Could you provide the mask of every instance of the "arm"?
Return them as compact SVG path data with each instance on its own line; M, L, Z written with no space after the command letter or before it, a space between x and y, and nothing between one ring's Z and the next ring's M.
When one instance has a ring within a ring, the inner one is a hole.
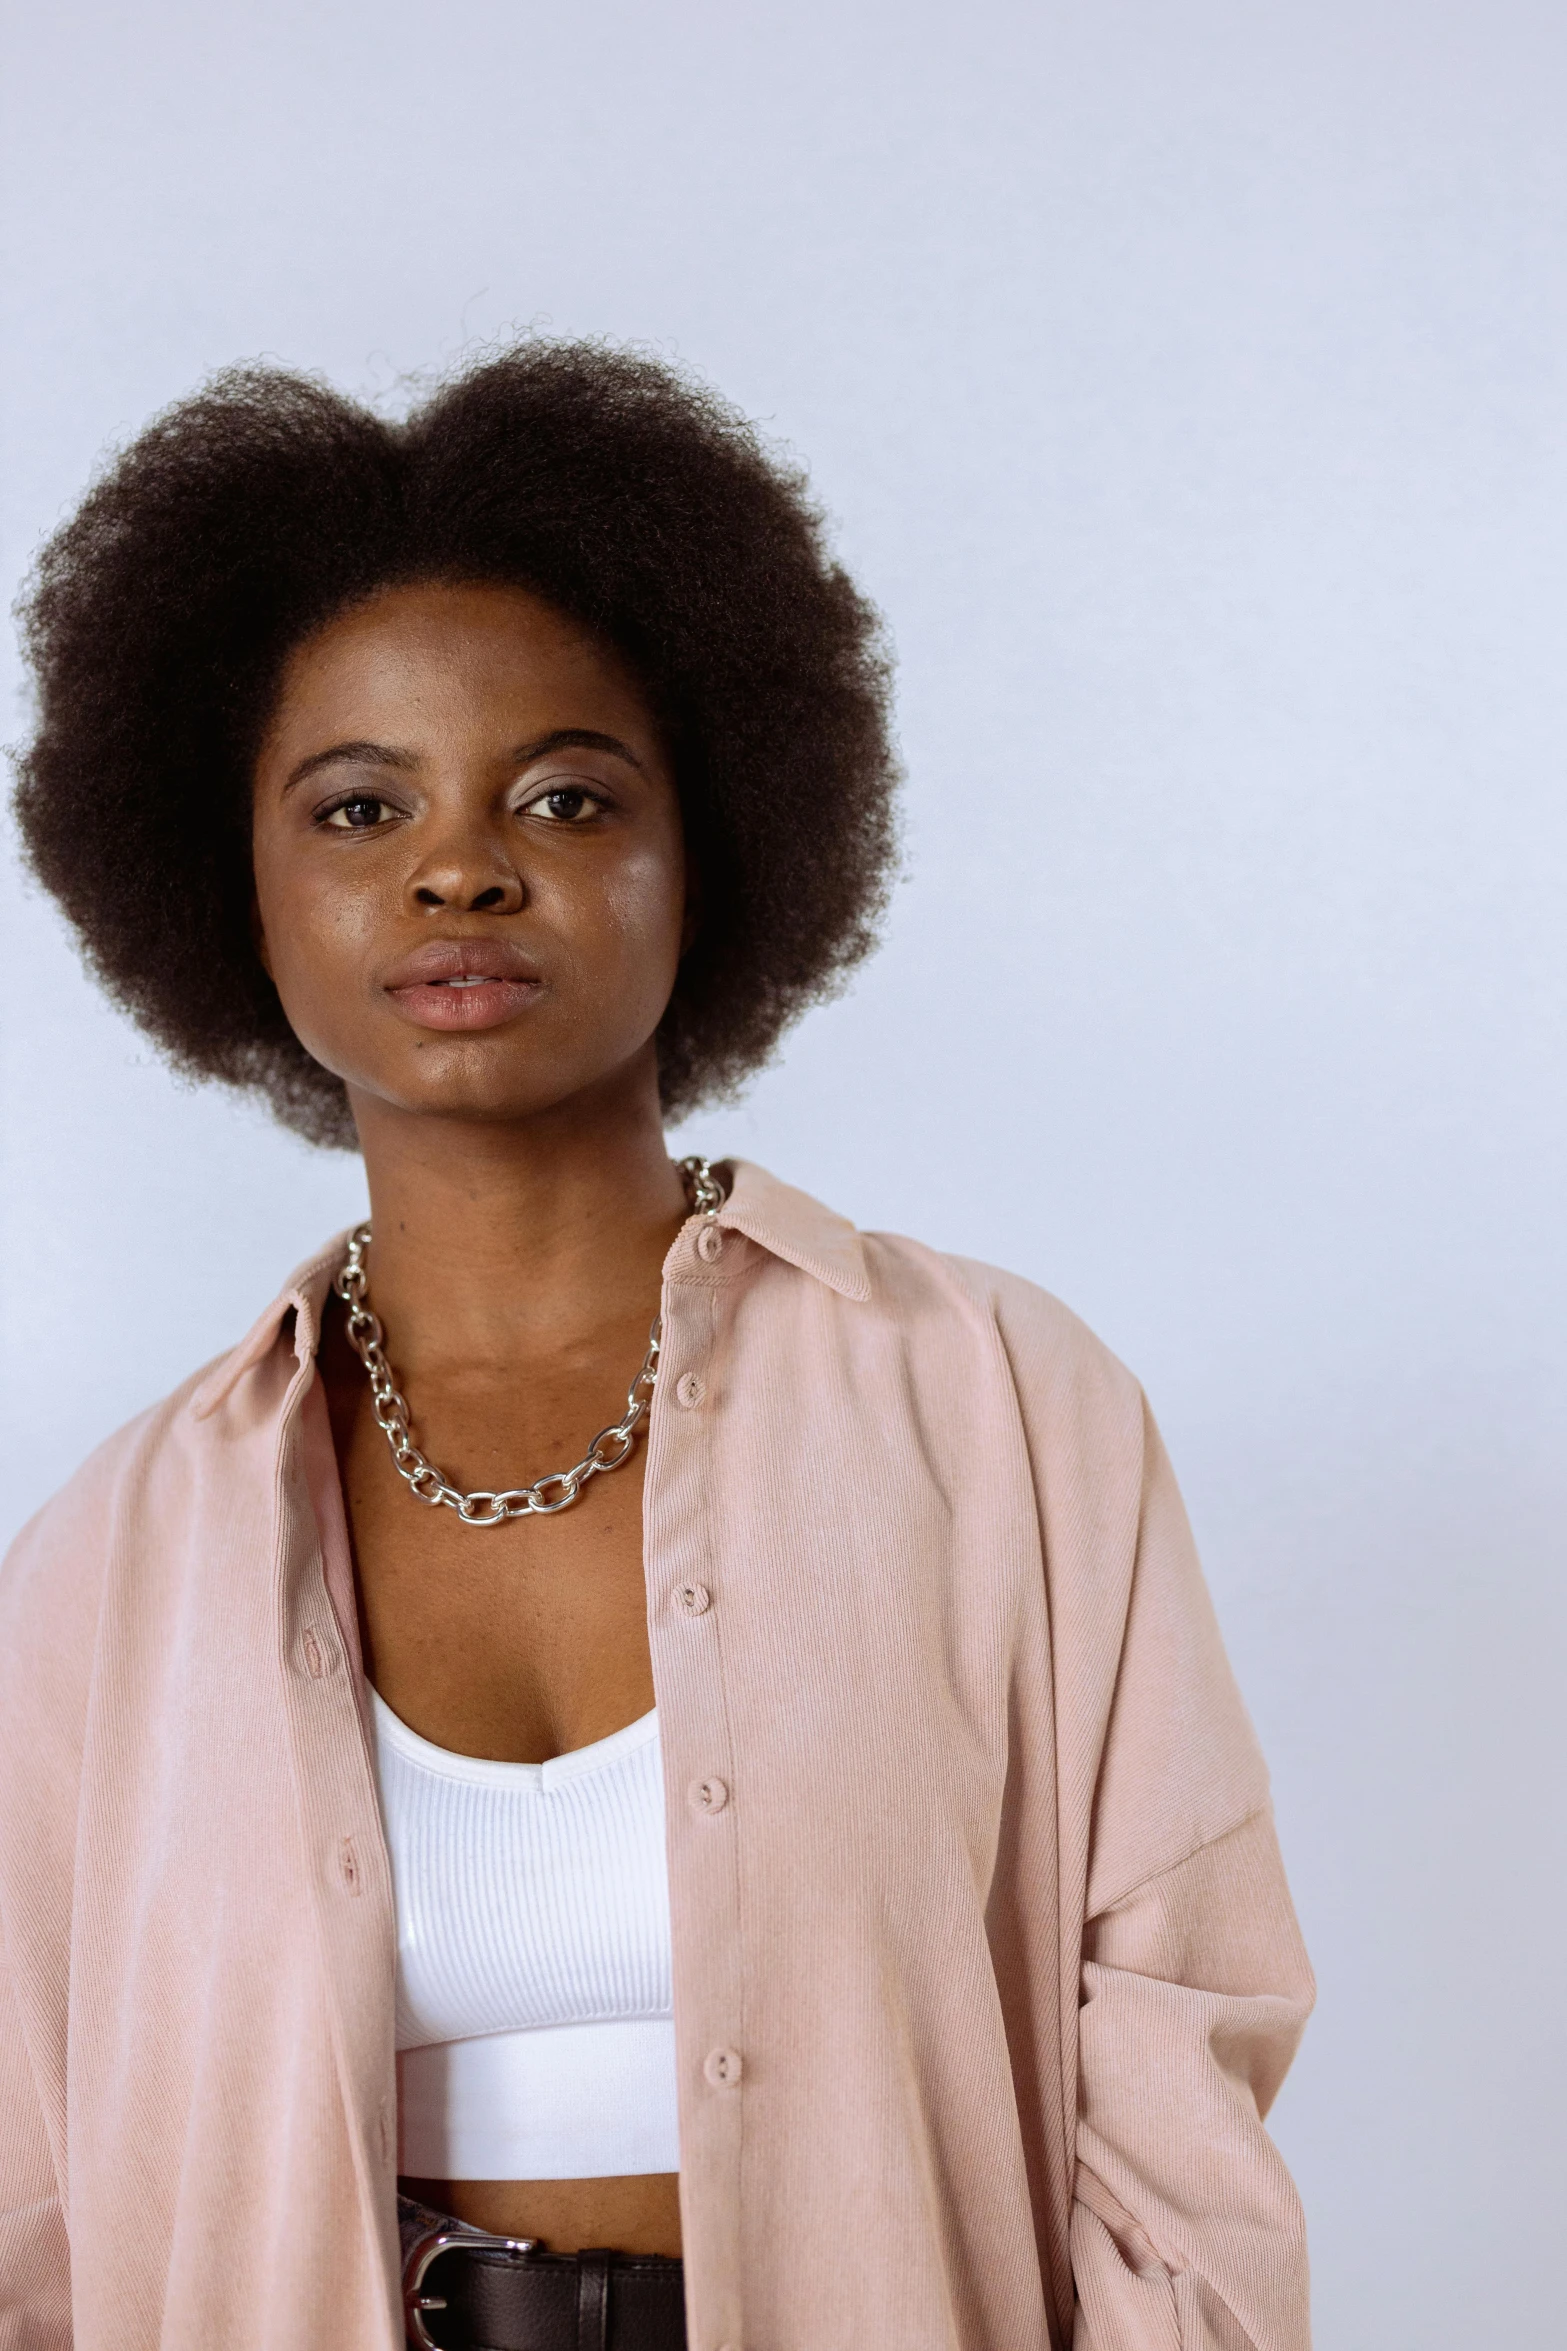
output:
M1269 1818L1264 1810L1089 1920L1084 1939L1076 2182L1070 2244L1078 2307L1074 2351L1306 2351L1308 2328L1304 2228L1295 2190L1262 2122L1302 2032L1313 1992Z
M0 2351L70 2351L73 2330L69 2243L62 2204L66 2169L66 2048L80 1763L113 1485L124 1446L124 1433L92 1456L67 1487L24 1528L0 1565Z
M1025 1662L1013 1700L1018 1725L988 1924L1010 2046L1052 2333L1081 2351L1308 2351L1309 2324L1304 2235L1297 2197L1262 2123L1303 2029L1313 1990L1272 1832L1266 1767L1225 1653L1172 1469L1138 1383L1068 1311L1028 1282L966 1261L951 1261L996 1317L1031 1464L1048 1622L1041 1673Z
M1225 1657L1172 1473L1152 1420L1146 1419L1138 1542L1096 1792L1082 1950L1077 2166L1070 2248L1078 2306L1074 2351L1307 2351L1309 2326L1304 2227L1294 2187L1262 2124L1299 2041L1314 1992L1274 1837L1261 1759Z
M25 2047L9 1971L0 1952L0 2351L70 2351L72 2336L68 2244L53 2161L38 2093Z

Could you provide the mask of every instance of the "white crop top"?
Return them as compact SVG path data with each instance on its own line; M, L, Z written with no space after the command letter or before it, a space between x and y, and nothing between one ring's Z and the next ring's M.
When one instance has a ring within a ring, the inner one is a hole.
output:
M552 2179L667 2172L679 2169L669 1915L661 1757L656 1712L597 1743L535 1766L455 1755L420 1738L372 1691L376 1760L396 1898L399 2171L428 2179Z

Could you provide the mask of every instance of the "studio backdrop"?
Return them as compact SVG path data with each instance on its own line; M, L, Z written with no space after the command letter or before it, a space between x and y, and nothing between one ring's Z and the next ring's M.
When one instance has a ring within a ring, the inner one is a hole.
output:
M187 0L7 0L3 70L3 565L12 590L107 448L228 360L275 357L398 410L418 375L529 329L629 340L705 374L808 465L842 554L884 611L899 660L907 851L882 953L737 1105L699 1117L679 1144L756 1158L857 1218L1024 1271L1082 1313L1145 1380L1181 1474L1235 1663L1274 1767L1281 1832L1323 1992L1274 2126L1308 2202L1323 2351L1547 2351L1562 2339L1564 1849L1567 992L1567 18L1529 0L1176 0L756 0L311 0L212 8ZM359 1209L357 1163L309 1152L244 1104L184 1090L82 978L55 912L22 878L11 843L3 887L4 1384L0 1531L10 1534L100 1437L241 1334L293 1263ZM6 738L26 731L20 665L7 650Z

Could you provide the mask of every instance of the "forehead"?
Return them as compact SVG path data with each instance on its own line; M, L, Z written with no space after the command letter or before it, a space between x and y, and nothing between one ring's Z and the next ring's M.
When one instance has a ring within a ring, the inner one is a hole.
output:
M655 730L649 700L628 663L614 648L540 596L518 586L484 583L413 583L384 589L333 618L294 649L284 666L267 736L269 747L323 727L383 734L389 726L421 732L432 725L497 725L506 731L538 732L545 725L591 725L652 737Z

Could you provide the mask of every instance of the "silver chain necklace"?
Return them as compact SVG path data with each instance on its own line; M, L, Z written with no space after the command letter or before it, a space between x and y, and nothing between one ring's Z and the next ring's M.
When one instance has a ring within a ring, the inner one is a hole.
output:
M576 1502L589 1479L620 1467L632 1452L656 1382L661 1333L661 1318L653 1319L646 1356L630 1388L622 1418L598 1431L581 1460L569 1470L548 1474L528 1486L496 1492L481 1490L464 1493L454 1487L413 1441L408 1408L384 1349L385 1330L370 1306L366 1257L373 1234L368 1222L352 1233L346 1259L332 1286L347 1308L347 1335L369 1374L374 1415L389 1445L397 1471L420 1503L453 1508L465 1526L492 1526L531 1514L550 1515ZM679 1163L694 1213L714 1227L726 1195L705 1158L689 1157Z

